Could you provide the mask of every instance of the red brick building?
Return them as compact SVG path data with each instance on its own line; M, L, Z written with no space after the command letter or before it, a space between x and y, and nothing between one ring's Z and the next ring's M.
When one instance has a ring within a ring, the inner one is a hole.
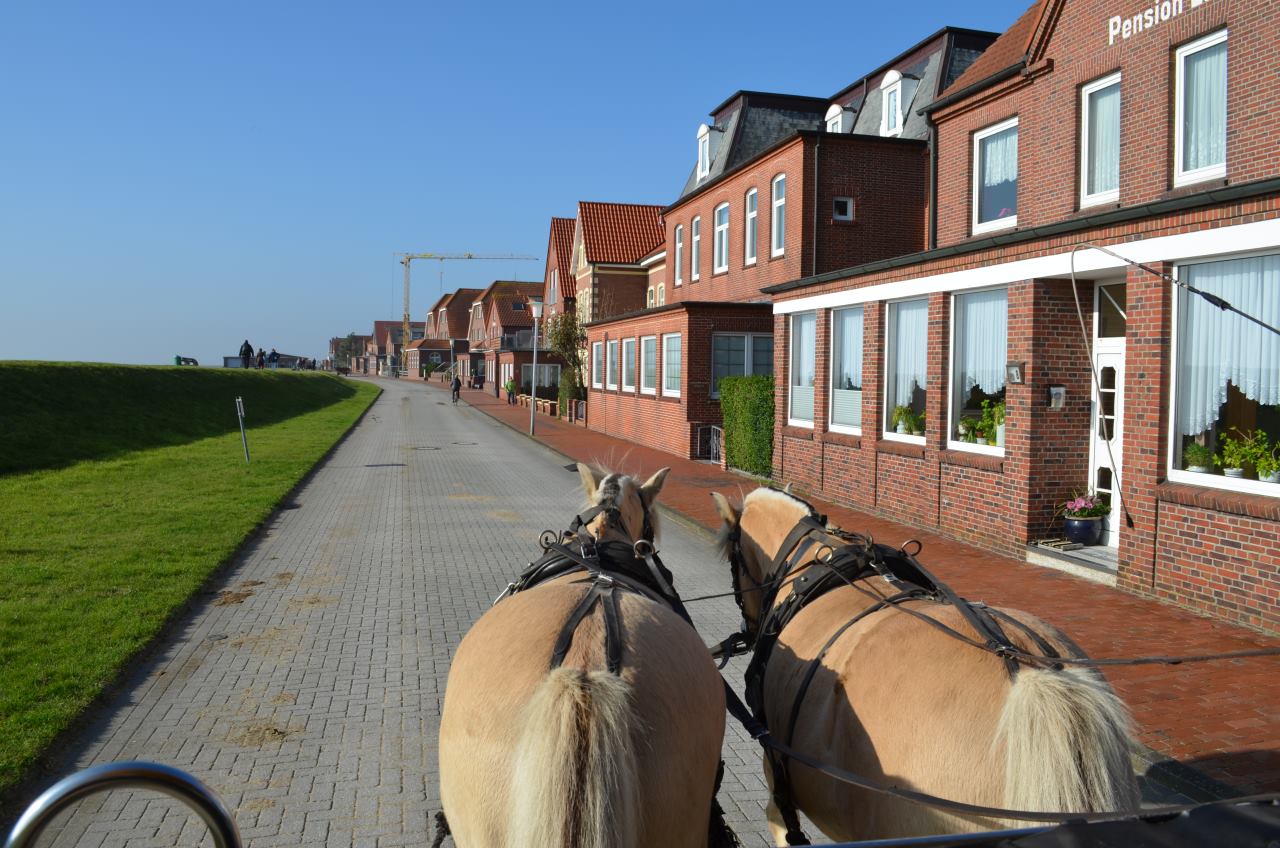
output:
M930 177L926 121L909 108L930 101L993 42L996 34L945 28L828 99L741 91L715 108L696 136L696 162L677 200L663 211L664 246L645 259L652 262L644 308L588 324L588 426L688 457L710 456L721 420L718 381L724 376L773 372L772 314L763 287L918 250L925 237Z
M469 350L468 328L472 304L483 291L482 289L465 288L443 294L428 313L425 325L425 338L449 342L445 367L452 367L459 357Z
M1280 326L1280 157L1269 107L1280 93L1280 23L1271 0L1129 3L1112 0L1040 0L922 113L934 127L929 173L934 175L922 238L913 251L832 271L802 267L802 279L772 285L777 399L773 473L824 495L901 520L1257 627L1280 630L1280 483L1268 481L1264 452L1231 463L1232 436L1262 432L1272 445L1280 440L1280 337L1182 287L1204 290L1273 326ZM1030 546L1062 533L1057 508L1075 493L1092 490L1111 503L1101 546L1085 562ZM1231 477L1206 458L1244 467Z
M549 233L544 276L545 287L543 292L544 316L550 318L574 308L576 290L572 267L573 246L575 237L576 219L553 217Z
M528 298L543 295L543 282L495 281L473 300L468 330L469 350L459 357L459 368L464 380L470 375L472 384L485 386L496 393L508 380L515 379L519 393L532 393L533 320ZM554 399L557 393L562 360L547 351L540 349L537 382L539 396Z

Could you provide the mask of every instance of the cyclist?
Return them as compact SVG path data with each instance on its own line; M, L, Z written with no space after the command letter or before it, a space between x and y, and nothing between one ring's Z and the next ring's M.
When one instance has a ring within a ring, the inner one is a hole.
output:
M452 401L455 406L459 400L462 384L460 378L455 374L451 384L452 396Z

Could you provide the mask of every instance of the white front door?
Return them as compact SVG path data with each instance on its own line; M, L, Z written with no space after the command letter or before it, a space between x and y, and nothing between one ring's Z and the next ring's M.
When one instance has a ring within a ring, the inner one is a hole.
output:
M1095 290L1094 366L1097 378L1092 394L1090 453L1090 489L1111 503L1111 513L1103 522L1103 545L1118 547L1123 511L1120 498L1120 476L1123 472L1123 391L1124 386L1126 305L1124 282L1098 284Z

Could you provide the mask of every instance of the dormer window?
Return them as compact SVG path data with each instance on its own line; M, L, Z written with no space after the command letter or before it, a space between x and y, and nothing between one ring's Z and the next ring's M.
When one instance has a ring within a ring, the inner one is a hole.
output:
M707 177L710 169L710 127L706 124L702 124L699 128L697 138L698 151L697 178L700 179Z
M891 69L886 75L880 86L882 99L882 110L880 136L896 136L901 134L903 122L903 78L900 72Z
M852 131L853 111L839 104L832 104L826 113L825 122L826 131L832 133L847 133Z
M526 304L522 301L516 301L512 303L512 309L515 311L525 311Z

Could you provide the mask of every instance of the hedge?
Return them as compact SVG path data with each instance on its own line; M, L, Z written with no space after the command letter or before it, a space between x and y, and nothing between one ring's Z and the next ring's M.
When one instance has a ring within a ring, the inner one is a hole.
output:
M772 472L772 443L774 416L774 380L772 376L754 375L722 378L719 384L721 409L723 418L724 444L723 448L728 465L761 476L770 476Z

